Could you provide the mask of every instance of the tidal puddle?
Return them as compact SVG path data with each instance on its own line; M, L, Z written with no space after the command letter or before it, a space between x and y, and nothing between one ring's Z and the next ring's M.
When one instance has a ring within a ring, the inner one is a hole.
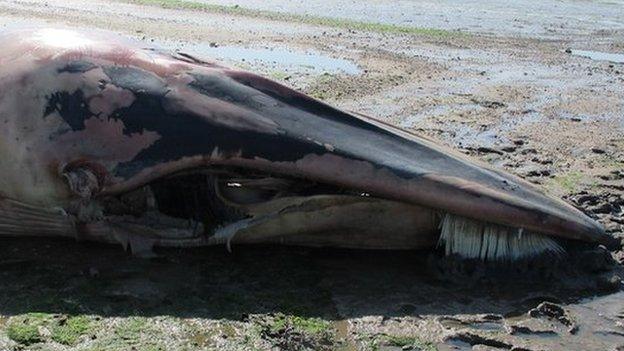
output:
M321 73L325 72L334 73L359 74L360 70L356 64L350 61L343 59L333 58L311 50L298 52L279 48L252 48L233 46L212 46L201 42L200 44L188 45L181 50L192 55L197 55L201 57L207 57L220 60L239 62L272 64L283 67L300 70L306 70Z
M610 53L600 52L596 51L582 50L571 50L571 54L577 56L585 57L593 60L604 61L608 61L616 63L624 63L624 54Z

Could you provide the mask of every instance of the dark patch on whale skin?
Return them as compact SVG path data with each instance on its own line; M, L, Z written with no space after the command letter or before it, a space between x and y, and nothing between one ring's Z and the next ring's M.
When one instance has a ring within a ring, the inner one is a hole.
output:
M127 89L136 93L146 93L158 96L163 96L167 94L168 90L166 83L159 77L153 73L145 70L134 67L106 66L101 67L105 73L110 78L111 83L121 88Z
M229 102L240 103L246 105L250 104L249 95L249 88L238 84L232 84L233 82L227 82L229 77L213 75L190 74L195 79L188 86L204 95L212 97Z
M321 130L325 128L326 133L323 137L332 136L325 139L339 140L345 137L345 129L341 128L334 130L327 129L327 121L337 122L341 125L347 125L362 130L372 131L403 143L408 144L412 147L422 147L421 145L408 140L401 139L392 133L360 119L348 113L339 110L301 94L261 77L245 73L250 77L248 82L243 82L229 75L224 76L192 74L193 80L188 86L201 94L246 107L260 115L269 117L275 122L292 133L300 135L307 135L310 128ZM305 118L305 124L296 122L296 118ZM301 112L308 113L311 117L303 116ZM282 93L285 88L290 94ZM357 137L355 134L349 137Z
M72 130L76 131L85 129L85 120L93 115L89 110L87 100L86 102L82 90L77 90L74 93L70 93L62 91L51 94L48 98L48 102L44 111L44 118L48 116L54 112L58 112L65 122L69 125Z
M221 154L228 155L240 154L241 157L251 159L258 156L276 162L285 161L290 162L298 160L306 154L323 154L327 151L321 146L306 140L302 140L284 135L270 135L265 133L249 131L243 131L213 124L200 115L184 112L170 112L165 107L167 102L165 97L135 92L137 98L131 106L117 110L117 116L125 125L124 134L130 134L145 131L152 131L157 133L161 136L154 144L140 152L133 160L119 164L113 172L116 176L128 179L145 168L191 156L204 155L210 155L216 147Z
M364 160L358 154L358 148L352 146L361 143L379 143L381 150L389 141L399 142L403 147L424 148L421 144L400 137L384 129L362 120L350 114L339 110L259 76L247 73L242 73L249 81L241 81L231 74L219 75L191 74L194 79L188 86L204 95L247 108L253 112L272 119L291 140L298 138L300 142L315 145L319 143L327 143L332 149L331 153L351 160ZM410 179L419 177L388 162L381 161L377 164L370 163L374 168L379 169L385 168L401 178ZM366 137L360 131L372 132L378 135L382 135L385 140L379 142ZM315 154L326 154L331 152L323 144ZM305 157L309 152L302 152L295 160ZM278 161L280 156L275 154L275 158L267 159ZM352 142L343 143L345 139L352 139ZM355 134L351 128L356 128ZM315 131L324 131L319 134Z
M242 84L226 75L194 75L195 80L188 85L199 93L239 106L243 106L264 116L268 116L284 128L282 133L274 135L248 130L240 130L214 124L204 115L170 109L167 94L169 90L164 80L149 71L134 67L102 66L113 85L129 90L135 95L135 100L130 107L118 109L109 117L123 122L123 134L129 136L146 131L157 132L161 137L155 143L142 151L131 161L120 163L113 172L120 177L128 179L145 168L191 156L209 155L217 148L223 155L236 155L240 153L240 157L251 159L258 157L276 162L294 162L310 154L324 155L329 152L317 139L331 141L344 139L350 131L340 126L349 126L382 134L394 140L397 136L348 114L271 82L279 88L288 90L290 94L275 93ZM93 115L89 110L82 91L78 90L73 94L59 92L52 95L46 108L46 116L56 110L74 131L85 129L85 120ZM332 149L331 153L353 160L362 160L357 156L357 150L349 145ZM379 162L374 168L387 168L401 178L414 178L413 174L385 162ZM357 133L349 136L356 144L360 141L368 143L374 142ZM423 146L398 138L403 143L418 147ZM328 121L339 122L337 126L328 129ZM323 134L311 133L312 130L325 130Z
M377 132L381 130L348 114L332 108L312 99L296 100L294 107L288 99L282 99L287 104L282 104L280 99L221 75L194 75L195 80L188 85L199 93L220 99L238 106L244 106L287 126L285 131L274 136L251 130L244 131L214 124L204 115L170 109L167 94L169 90L164 80L149 71L134 67L102 66L113 85L132 91L136 100L128 107L118 109L109 117L123 122L123 134L129 136L146 131L157 132L161 137L154 144L139 153L133 160L118 164L113 173L122 178L129 178L145 168L187 157L211 154L216 148L224 155L240 154L242 158L252 159L257 157L277 162L294 162L309 154L325 155L329 151L321 144L308 137L310 129L323 130L329 120L351 125L364 124L365 128ZM73 131L85 129L85 120L92 116L82 90L72 93L58 92L51 95L45 110L45 116L57 110ZM326 130L323 139L338 140L345 137L346 130L339 128ZM357 160L349 146L348 149L336 148L332 153L347 158ZM302 116L297 113L313 111L317 108L324 111L325 115ZM408 178L409 174L400 169L389 167L397 176ZM343 120L331 115L331 111L348 116ZM384 168L384 163L373 166L377 168ZM257 101L256 96L266 97ZM267 105L267 101L276 103Z
M355 145L378 145L377 150L387 150L389 144L399 156L409 160L415 150L427 150L420 152L442 154L438 151L429 151L427 147L419 142L407 139L359 118L351 114L332 107L270 80L250 73L227 71L222 75L192 75L194 80L188 85L199 93L244 107L262 116L272 119L286 134L304 139L309 143L328 143L332 149L331 153L355 160L370 159L376 155L362 155L362 148ZM421 176L401 168L400 161L377 158L374 167L388 169L401 178L411 179ZM329 153L326 148L323 153ZM301 153L300 158L306 155Z
M90 62L81 60L79 61L72 61L66 64L62 67L58 69L57 70L58 73L84 73L89 71L97 67L96 65Z
M259 157L274 161L295 161L308 154L323 154L327 152L324 147L295 135L290 137L284 134L270 135L261 132L239 130L213 124L202 115L167 108L169 103L167 95L168 89L164 81L150 72L135 67L125 67L103 66L104 71L114 85L131 91L135 96L135 101L128 107L118 109L109 117L123 122L123 134L129 136L147 131L156 132L161 136L154 144L143 150L132 160L118 164L113 173L122 178L129 178L145 168L191 156L209 155L217 148L222 155L239 155L251 159ZM74 132L85 129L85 120L93 116L88 107L83 91L79 90L73 93L57 92L49 97L44 113L45 117L56 111ZM215 84L216 89L224 89L220 97L224 99L232 91L227 84ZM229 100L245 99L246 92Z

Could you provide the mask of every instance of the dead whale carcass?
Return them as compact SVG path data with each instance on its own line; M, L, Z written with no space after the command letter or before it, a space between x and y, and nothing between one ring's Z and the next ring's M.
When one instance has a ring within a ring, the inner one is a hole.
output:
M610 242L600 225L566 203L547 196L521 179L470 160L427 139L368 117L341 111L268 79L182 54L170 55L106 33L55 28L13 30L0 35L3 49L0 55L0 119L2 123L0 143L0 235L70 236L82 239L129 244L136 253L155 246L192 246L228 243L279 242L289 244L359 248L408 249L433 247L440 241L448 253L490 259L509 259L562 250L556 238L603 243Z

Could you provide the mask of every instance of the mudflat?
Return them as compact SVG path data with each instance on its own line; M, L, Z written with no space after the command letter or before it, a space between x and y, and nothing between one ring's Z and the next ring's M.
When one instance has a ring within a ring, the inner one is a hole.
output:
M258 2L155 0L103 1L7 0L0 3L0 26L49 25L108 29L171 51L180 51L259 73L341 108L361 112L423 134L526 179L571 202L602 223L611 235L624 239L624 12L622 1L509 2L313 1L298 7L287 1ZM535 262L501 266L445 259L431 252L377 252L262 246L234 247L231 254L221 247L186 250L161 250L155 259L136 259L118 247L59 240L1 239L0 254L0 350L268 350L624 350L624 293L622 287L624 252L581 248L560 262Z

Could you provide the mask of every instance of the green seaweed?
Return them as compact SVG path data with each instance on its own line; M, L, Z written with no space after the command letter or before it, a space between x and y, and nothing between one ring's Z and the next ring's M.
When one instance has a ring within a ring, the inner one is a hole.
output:
M93 326L92 321L88 316L71 316L61 324L53 326L51 338L55 341L67 345L75 345L79 337L90 332Z
M46 325L52 317L52 315L45 313L29 313L11 318L7 324L7 336L12 340L16 342L27 346L35 343L42 342L43 338L39 331L39 328Z
M372 32L394 34L423 35L437 37L444 37L464 35L460 32L439 29L414 27L383 23L370 22L339 18L307 15L291 14L280 12L264 10L259 10L242 7L238 5L230 6L203 3L189 0L121 0L126 2L144 5L155 6L170 9L184 9L229 15L241 16L279 21L291 21L314 25L329 27Z

